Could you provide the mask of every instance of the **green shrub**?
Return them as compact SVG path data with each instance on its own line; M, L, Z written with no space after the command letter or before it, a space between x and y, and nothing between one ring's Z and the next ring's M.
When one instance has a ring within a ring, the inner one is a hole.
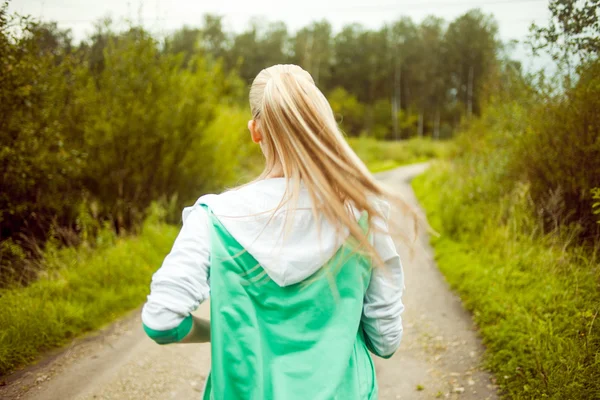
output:
M160 54L157 41L142 30L132 30L116 40L110 39L104 51L104 68L95 76L85 73L76 95L85 114L83 147L91 161L84 171L85 187L100 205L99 214L111 218L119 230L137 226L144 216L143 212L154 200L175 195L182 201L200 193L203 188L213 184L214 178L205 171L210 168L204 158L216 149L201 146L203 135L215 118L225 91L225 76L218 64L208 65L204 59L198 57L192 58L188 68L182 68L182 56Z
M337 87L329 93L328 100L332 108L334 114L343 131L347 134L353 136L358 136L363 129L364 125L365 112L365 108L364 104L360 103L355 95L351 94L341 87Z
M21 240L21 235L45 240L52 224L68 225L75 217L78 205L81 200L81 172L85 165L85 156L71 138L82 135L79 127L70 136L65 132L74 102L70 94L75 67L66 59L59 67L55 59L67 57L61 49L52 51L39 45L44 30L43 26L17 20L9 20L4 6L0 6L0 128L0 162L2 166L0 174L0 240L11 239L8 244L0 246L0 287L8 276L12 279L27 279L31 274L15 270L12 265L22 262L21 252L30 257L34 252L29 242ZM12 23L20 26L24 30L18 36L11 27Z
M241 136L240 112L230 105L239 98L243 86L236 74L224 72L220 63L194 55L183 65L184 54L163 53L158 42L142 29L135 27L118 34L111 31L110 26L101 28L90 38L91 45L83 44L76 50L71 46L68 33L58 30L55 24L38 24L25 19L10 19L4 4L0 8L0 127L0 162L4 167L0 175L0 243L8 241L0 247L0 287L17 282L25 284L35 278L38 258L46 240L53 238L67 245L91 239L100 226L108 221L119 234L137 231L151 202L159 200L176 210L203 192L231 183L250 162L231 156L234 150L244 157L250 154L246 144L233 145Z
M519 174L529 183L531 196L542 219L546 231L558 230L562 227L575 225L581 239L591 241L600 240L600 228L591 212L592 204L591 189L600 186L600 109L600 60L581 67L578 83L563 95L550 99L543 104L534 108L530 121L531 125L517 141L512 165L513 175Z
M216 118L203 133L202 139L198 144L204 148L205 159L204 174L212 179L212 183L205 188L210 191L222 190L224 186L235 186L245 182L257 176L262 170L264 166L264 158L259 146L252 142L248 131L247 124L251 116L249 109L243 109L237 106L224 106L217 111ZM190 158L188 163L197 163L198 159ZM188 168L184 163L183 168Z

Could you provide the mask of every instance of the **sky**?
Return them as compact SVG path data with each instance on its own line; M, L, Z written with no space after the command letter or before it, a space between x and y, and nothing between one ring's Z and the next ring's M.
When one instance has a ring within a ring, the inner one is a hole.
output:
M156 34L165 35L185 25L194 26L200 25L203 13L223 14L226 29L235 32L244 31L252 17L262 17L269 21L284 21L292 32L313 21L327 19L338 32L344 24L357 22L369 28L377 29L385 23L407 16L418 22L430 14L441 17L449 21L473 8L480 8L484 13L493 14L498 22L501 40L526 40L531 22L544 26L549 19L548 0L303 0L297 1L279 0L112 0L11 0L9 9L23 15L30 15L38 19L57 21L60 27L71 29L76 41L84 39L92 32L94 22L109 15L116 21L128 19L141 24ZM526 46L519 44L512 53L513 57L521 61L528 71L547 67L548 58L532 58Z

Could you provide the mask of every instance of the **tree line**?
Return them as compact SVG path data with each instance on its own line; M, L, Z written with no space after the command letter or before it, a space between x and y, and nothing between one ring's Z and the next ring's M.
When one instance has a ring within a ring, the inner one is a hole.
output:
M378 30L367 29L359 24L348 24L335 34L329 22L324 20L312 23L292 33L283 22L272 22L256 19L251 21L248 28L240 33L225 31L222 16L206 15L201 18L198 27L183 27L158 42L161 54L182 54L184 67L196 56L221 62L224 70L237 74L247 86L264 66L282 63L294 63L302 66L313 75L318 86L330 97L335 112L340 116L341 124L349 136L365 134L384 139L398 139L416 136L450 137L462 118L480 114L484 82L492 71L504 49L503 43L499 40L497 24L493 17L476 10L472 10L450 22L431 16L418 23L409 18L402 18L394 22L385 24ZM101 69L103 65L103 51L107 43L118 38L121 34L113 32L111 20L97 22L94 34L77 46L73 44L68 31L62 31L54 24L44 24L40 27L47 37L45 45L89 53L92 69Z
M253 21L247 31L237 34L224 31L222 17L206 15L200 28L184 28L165 40L166 51L183 52L188 55L200 52L216 59L223 58L228 70L237 69L244 82L249 83L265 65L280 63L294 63L302 66L310 72L321 89L330 96L334 111L343 116L342 125L349 135L364 133L380 138L395 139L427 135L435 137L449 137L463 116L479 115L484 81L493 68L503 47L498 37L498 27L493 18L473 9L451 22L435 17L430 17L417 24L411 18L402 18L373 31L358 24L348 24L335 34L327 21L315 22L295 32L290 32L283 22Z

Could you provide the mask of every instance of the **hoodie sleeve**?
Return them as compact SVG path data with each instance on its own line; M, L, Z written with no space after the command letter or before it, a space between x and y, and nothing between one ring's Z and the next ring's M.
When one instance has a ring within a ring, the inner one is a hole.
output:
M387 217L389 206L385 211L386 221L375 221L379 231L373 234L373 245L385 264L384 268L375 268L372 273L371 280L365 295L363 313L361 321L365 335L366 343L370 351L376 355L385 358L390 358L400 345L403 332L402 319L401 315L404 310L402 299L404 289L404 279L401 261L391 237L387 232Z
M178 342L188 334L192 327L192 320L191 313L205 300L209 297L209 289L210 243L208 214L203 208L197 206L183 210L183 226L170 252L165 259L161 267L153 276L149 295L142 311L142 320L144 329L148 335L159 344Z

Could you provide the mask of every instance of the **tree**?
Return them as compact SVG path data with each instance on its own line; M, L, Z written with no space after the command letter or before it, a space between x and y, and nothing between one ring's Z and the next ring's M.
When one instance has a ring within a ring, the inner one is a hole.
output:
M14 239L18 245L23 235L43 240L47 238L53 223L66 223L71 222L79 202L80 176L86 158L65 132L74 102L70 92L70 81L76 72L66 42L60 41L69 35L57 31L54 25L39 25L27 19L10 18L5 5L0 7L0 98L0 188L0 241ZM5 277L11 275L15 252L5 253L5 246L0 246L0 287ZM15 34L14 26L20 27L20 34ZM29 277L18 275L18 279Z
M335 59L332 69L332 85L343 87L357 96L358 100L367 106L365 114L365 129L370 132L374 122L372 108L378 98L389 96L389 87L387 79L389 75L390 57L388 34L388 28L385 27L378 31L370 31L357 24L351 24L344 27L340 33L334 39Z
M443 20L435 17L427 17L419 27L418 46L421 50L417 61L413 66L414 70L413 75L414 80L417 85L415 103L419 114L418 136L424 136L426 118L432 120L433 130L433 135L439 138L439 128L442 109L446 103L447 94L449 90L449 82L445 63L444 24Z
M410 18L403 18L391 25L388 31L389 36L391 59L391 63L387 80L392 91L391 95L392 121L393 136L396 140L401 138L401 129L398 122L400 120L399 116L403 109L406 110L409 108L409 90L412 74L416 60L419 56L417 41L418 34L417 27Z
M548 26L544 27L533 25L531 29L532 34L531 43L534 51L547 48L556 60L564 57L573 55L583 58L597 57L600 53L600 0L550 0L549 8L552 16Z
M251 22L249 29L233 38L233 44L228 55L228 68L238 68L241 77L245 83L250 84L255 77L262 69L275 64L285 63L290 59L287 52L288 36L287 27L283 22L267 23L258 19L256 19Z
M201 46L205 54L210 56L215 60L221 59L225 56L228 46L228 37L223 28L223 18L222 16L207 14L204 18L202 27L200 31L201 35Z
M364 82L367 71L364 61L364 48L359 48L358 43L359 37L364 34L365 30L361 25L357 24L345 25L340 32L334 37L334 62L332 66L332 79L331 84L335 87L342 87L347 91L355 95L359 101L364 102L367 97L367 91Z
M495 65L497 52L500 45L497 38L498 28L492 17L484 15L480 10L472 10L461 16L451 23L447 29L445 37L447 56L447 66L449 70L453 91L458 101L463 104L467 117L479 114L483 82L488 74Z
M322 89L328 91L331 74L331 65L333 53L332 36L332 28L328 21L322 21L320 22L315 22L308 26L299 30L291 40L291 51L292 49L291 61L307 70L313 77L317 85Z
M183 64L187 65L194 55L199 53L202 49L201 44L201 30L196 28L192 28L185 26L172 35L166 38L165 43L165 52L171 54L183 54Z

